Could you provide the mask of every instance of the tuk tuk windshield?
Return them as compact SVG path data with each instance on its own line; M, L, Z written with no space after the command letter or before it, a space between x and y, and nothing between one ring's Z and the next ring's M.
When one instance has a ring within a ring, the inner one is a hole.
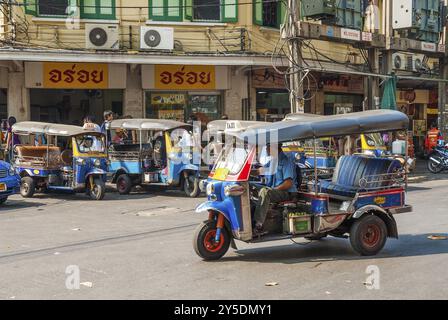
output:
M214 170L221 169L229 169L229 174L233 175L239 173L243 167L250 151L250 145L226 145L224 149L221 153L215 165Z
M104 137L95 135L81 135L76 137L76 141L79 152L84 153L88 153L92 152L97 153L104 153L105 151L105 146Z

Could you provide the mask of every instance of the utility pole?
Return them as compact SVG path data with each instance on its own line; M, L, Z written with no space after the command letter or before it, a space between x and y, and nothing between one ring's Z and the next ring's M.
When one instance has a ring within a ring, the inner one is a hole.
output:
M289 97L292 113L304 113L303 86L302 57L300 41L298 37L300 34L300 24L299 20L300 6L300 0L288 0L288 13L286 30L289 43L289 52L290 90L290 97Z

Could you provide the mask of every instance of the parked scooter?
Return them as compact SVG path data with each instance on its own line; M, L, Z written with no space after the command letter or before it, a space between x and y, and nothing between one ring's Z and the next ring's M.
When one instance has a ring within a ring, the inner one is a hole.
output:
M432 153L429 154L429 158L427 164L428 170L433 173L436 174L448 169L448 144L445 145L445 143L441 141L440 141L438 146L437 146L433 149Z

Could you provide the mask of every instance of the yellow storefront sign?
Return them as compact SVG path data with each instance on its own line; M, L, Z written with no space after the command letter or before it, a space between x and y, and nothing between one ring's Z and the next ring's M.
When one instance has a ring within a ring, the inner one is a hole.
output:
M109 75L108 64L69 63L43 63L43 76L44 88L55 89L107 89L109 86Z
M216 89L216 74L214 66L181 65L155 65L155 89L176 90L207 89Z

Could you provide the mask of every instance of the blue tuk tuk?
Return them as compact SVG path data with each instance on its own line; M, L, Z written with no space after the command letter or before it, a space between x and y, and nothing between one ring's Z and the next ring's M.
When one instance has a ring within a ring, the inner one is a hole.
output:
M110 162L109 171L112 175L112 182L116 184L119 194L129 194L132 188L137 185L155 185L180 187L188 197L197 197L200 193L199 183L201 159L200 139L194 134L192 126L184 123L172 120L150 119L122 119L111 121L109 128L112 138L108 153Z
M14 168L8 163L0 160L0 205L4 204L7 200L9 196L14 194L18 192L20 188L20 177L16 174Z
M36 191L40 192L51 191L75 193L76 192L84 192L94 200L103 200L106 191L107 167L107 159L105 145L105 136L100 132L85 130L81 127L76 126L28 121L17 123L11 128L14 133L22 136L21 140L23 144L28 138L28 144L15 145L14 150L13 166L21 178L20 192L23 197L28 198L32 197ZM36 135L41 135L46 145L35 145Z
M331 179L321 178L315 166L313 180L291 195L293 200L271 205L264 226L265 234L253 233L253 209L257 201L260 182L258 177L251 176L252 168L259 163L258 155L260 147L270 144L280 144L293 141L376 132L386 132L407 129L409 120L407 116L400 112L388 110L375 110L313 119L278 122L258 128L253 127L246 131L235 134L233 143L227 143L209 176L209 182L206 189L208 200L199 206L195 211L208 213L208 218L196 228L193 242L196 253L204 260L215 260L221 258L227 251L230 245L236 249L235 239L250 243L287 239L302 237L312 240L317 240L328 235L349 239L353 249L361 255L375 255L383 248L388 237L399 238L394 215L412 211L412 207L405 203L407 180L407 173L397 160L388 158L375 158L364 155L343 156L339 158ZM314 156L317 152L315 147Z

